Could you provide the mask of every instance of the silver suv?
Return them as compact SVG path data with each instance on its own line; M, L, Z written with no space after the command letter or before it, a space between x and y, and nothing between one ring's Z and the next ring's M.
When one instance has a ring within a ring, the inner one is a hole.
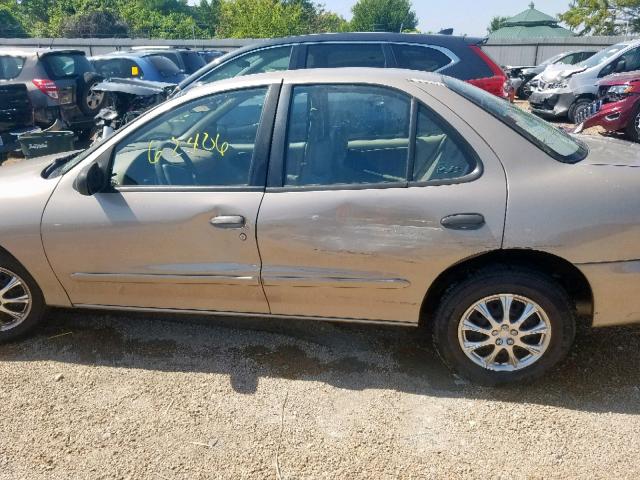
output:
M573 66L550 66L539 76L529 100L533 112L539 115L551 118L558 118L566 116L574 123L589 106L596 97L598 91L597 80L611 74L640 70L640 39L616 44L601 51L590 58Z

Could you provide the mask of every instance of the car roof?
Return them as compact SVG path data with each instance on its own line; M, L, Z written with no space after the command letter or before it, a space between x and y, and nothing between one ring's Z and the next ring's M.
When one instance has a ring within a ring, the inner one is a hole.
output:
M466 44L481 44L486 41L486 37L467 37L448 35L409 34L403 33L380 32L351 32L347 33L330 33L283 37L259 41L232 51L228 56L245 53L254 49L282 45L302 43L343 42L383 42L406 43L422 43L445 47L457 44L461 45Z
M0 47L0 55L30 57L34 57L36 56L41 57L53 54L78 54L85 55L84 50L72 49L63 49L41 48L31 48L9 47Z
M400 69L385 69L366 67L352 67L348 68L329 68L294 70L288 70L235 77L210 83L199 85L186 91L183 95L175 98L196 98L220 91L230 90L277 83L344 83L395 86L400 87L408 82L419 82L423 85L443 85L443 75L437 73Z

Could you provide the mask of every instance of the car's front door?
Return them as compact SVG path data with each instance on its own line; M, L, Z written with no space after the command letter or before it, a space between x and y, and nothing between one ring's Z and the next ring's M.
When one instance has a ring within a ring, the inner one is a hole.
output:
M276 124L289 127L278 131L272 149L268 187L260 211L258 223L258 244L261 252L263 285L273 314L416 322L428 287L442 271L460 261L486 251L500 248L505 215L506 183L504 173L495 155L471 128L442 104L432 99L432 108L394 89L368 85L284 85Z
M114 144L110 170L113 186L108 191L85 197L73 188L77 170L65 175L52 197L43 217L42 234L47 256L74 304L176 309L252 312L269 312L259 278L260 263L255 234L256 217L263 196L269 142L279 87L275 85L217 93L186 102L147 121Z

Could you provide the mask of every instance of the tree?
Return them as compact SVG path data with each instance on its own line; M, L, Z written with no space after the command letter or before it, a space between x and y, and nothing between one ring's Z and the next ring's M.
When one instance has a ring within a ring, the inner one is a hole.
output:
M339 31L344 28L346 22L342 17L326 11L321 7L308 0L222 0L220 6L220 12L217 36L221 37L250 38L276 37L305 34L309 33Z
M412 4L410 0L359 0L352 8L353 17L350 23L350 28L355 31L376 31L399 32L402 30L414 30L418 24L418 20L415 11L412 10Z
M488 33L490 34L499 29L502 28L508 19L508 17L498 16L494 16L491 20L489 27L487 29Z
M640 32L640 0L573 0L568 10L558 16L573 30L577 30L579 34L608 35L619 35Z
M27 33L15 14L7 7L3 5L0 5L0 38L18 38L27 36Z
M207 36L211 37L215 36L219 22L220 12L220 0L201 0L199 4L195 8L195 17L198 24L203 30L207 32Z
M59 32L62 37L71 38L94 37L99 37L107 35L114 37L128 37L129 33L128 25L124 22L116 15L107 11L94 11L84 14L77 14L63 21Z

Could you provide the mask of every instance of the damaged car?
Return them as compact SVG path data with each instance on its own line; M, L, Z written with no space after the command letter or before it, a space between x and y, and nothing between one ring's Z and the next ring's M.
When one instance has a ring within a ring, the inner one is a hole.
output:
M540 74L544 72L546 68L552 65L573 65L581 62L593 56L597 51L586 50L584 51L571 51L558 54L542 62L536 66L508 66L504 69L511 82L517 97L524 100L528 99L531 94L532 90L531 80Z
M568 354L578 325L599 327L640 322L639 179L640 145L605 138L577 138L469 83L437 74L403 70L346 68L286 71L235 78L192 89L148 111L110 137L84 151L3 167L0 173L0 341L8 341L33 330L46 316L46 306L358 322L427 328L443 361L460 375L486 385L529 380L546 374Z
M553 66L548 68L536 78L537 83L532 91L529 101L532 112L547 118L558 118L567 117L573 123L583 116L597 96L598 92L598 80L615 73L623 73L640 69L640 40L632 40L613 45L599 52L588 59L573 66Z
M34 49L26 49L10 47L0 47L0 57L5 63L13 65L9 67L15 75L9 80L13 85L22 84L21 90L26 89L33 113L35 125L43 129L49 128L58 121L63 127L73 131L79 136L89 136L94 126L94 117L104 105L104 95L91 89L96 84L102 80L86 57L84 52L79 50L49 49L40 48Z
M580 123L576 131L578 133L587 128L599 126L610 132L623 132L629 140L640 142L640 71L623 74L609 76L599 82L599 92L598 99L592 103L588 109L583 112L583 116L576 119Z

